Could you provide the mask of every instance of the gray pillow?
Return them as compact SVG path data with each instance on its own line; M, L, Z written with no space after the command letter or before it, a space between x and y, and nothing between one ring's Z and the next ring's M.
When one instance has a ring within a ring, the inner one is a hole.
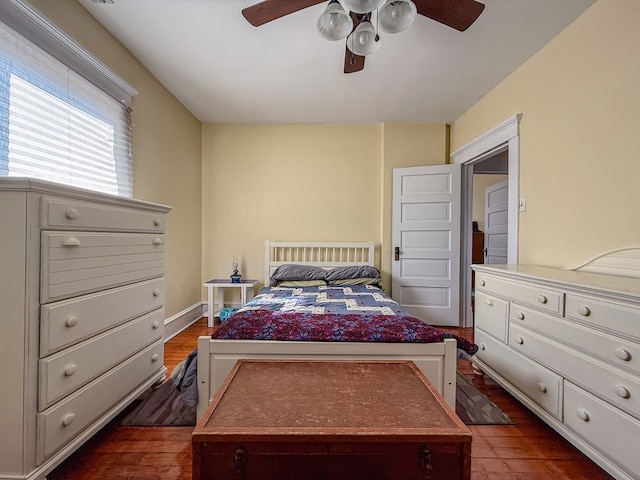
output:
M285 264L278 266L271 276L270 281L270 286L276 286L280 281L320 280L324 280L326 271L320 267L294 264Z
M371 266L347 266L343 267L336 267L326 272L325 279L328 282L338 280L342 280L360 278L380 278L380 274L379 270Z

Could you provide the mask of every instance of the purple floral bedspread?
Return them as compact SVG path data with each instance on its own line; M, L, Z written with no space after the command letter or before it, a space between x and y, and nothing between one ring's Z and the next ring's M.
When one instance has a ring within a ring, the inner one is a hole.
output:
M374 342L397 343L401 342L428 343L440 342L445 338L455 338L459 348L468 354L475 354L478 347L467 340L429 325L416 317L400 313L389 315L382 314L324 313L277 311L262 309L250 309L243 309L234 314L215 331L212 337L219 339L269 340L292 341L329 341L352 342Z

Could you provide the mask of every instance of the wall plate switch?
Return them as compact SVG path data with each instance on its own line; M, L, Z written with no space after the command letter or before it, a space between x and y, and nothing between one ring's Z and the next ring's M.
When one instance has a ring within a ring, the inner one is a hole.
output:
M524 212L526 209L526 201L524 197L519 199L519 210L520 212Z

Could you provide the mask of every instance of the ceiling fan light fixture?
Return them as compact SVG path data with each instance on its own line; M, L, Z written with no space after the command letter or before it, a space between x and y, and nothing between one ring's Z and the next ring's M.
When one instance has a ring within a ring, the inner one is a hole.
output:
M388 0L380 10L378 16L379 28L386 33L398 33L405 30L412 25L417 15L417 9L415 4L410 0Z
M375 29L370 21L366 20L361 22L351 34L347 38L347 48L353 53L357 55L364 56L374 53L380 48L380 39Z
M384 4L386 0L343 0L346 7L352 12L359 14L363 14L372 12L377 9Z
M347 37L353 28L353 22L350 16L344 9L338 0L331 0L323 13L318 19L316 27L319 34L326 40L335 41Z

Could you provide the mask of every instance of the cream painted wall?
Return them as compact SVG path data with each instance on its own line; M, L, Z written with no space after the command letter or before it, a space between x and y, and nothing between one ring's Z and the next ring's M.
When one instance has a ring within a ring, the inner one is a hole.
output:
M520 125L520 195L527 198L527 210L520 214L520 262L553 266L572 267L608 250L640 244L640 216L635 212L640 202L640 164L636 142L639 129L637 115L640 110L640 56L635 53L640 49L640 3L636 0L599 0L564 31L452 124L452 150L459 148L518 112L524 113Z
M473 178L472 207L472 220L478 222L479 230L484 231L485 199L485 192L486 188L497 183L508 179L508 175L476 174Z
M392 242L392 214L393 184L393 169L397 168L436 165L447 163L449 152L449 127L445 124L392 124L383 124L382 131L382 173L383 171L382 182L381 208L382 216L380 221L382 242L381 268L384 287L391 294L391 276L393 247Z
M273 125L205 124L203 128L203 167L202 171L203 209L203 280L228 277L231 272L232 257L235 252L241 256L241 273L243 277L257 279L263 284L264 254L264 240L297 241L372 241L380 245L381 171L381 125Z
M353 126L339 125L246 125L206 124L203 130L203 280L229 276L233 253L239 253L243 258L242 273L245 278L257 278L263 283L264 240L321 241L373 241L380 246L375 263L381 267L385 287L390 292L392 168L443 164L448 156L448 126L443 124L394 124Z
M134 177L134 197L172 206L168 219L168 229L166 237L166 297L165 316L169 317L201 301L201 254L202 246L201 199L201 123L185 108L105 29L75 0L30 0L31 4L138 91L132 102Z

